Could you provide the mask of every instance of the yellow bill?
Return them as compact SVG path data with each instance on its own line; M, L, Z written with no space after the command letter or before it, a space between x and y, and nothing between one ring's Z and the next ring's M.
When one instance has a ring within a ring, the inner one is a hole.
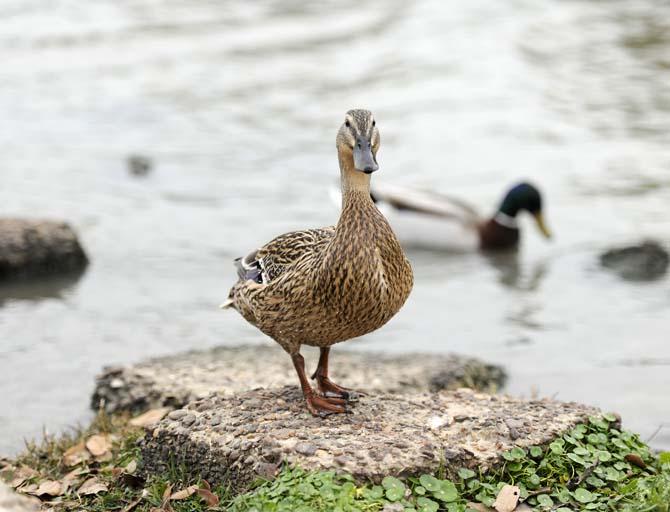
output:
M543 235L549 239L553 236L545 223L542 213L538 211L538 212L534 213L533 215L538 228Z

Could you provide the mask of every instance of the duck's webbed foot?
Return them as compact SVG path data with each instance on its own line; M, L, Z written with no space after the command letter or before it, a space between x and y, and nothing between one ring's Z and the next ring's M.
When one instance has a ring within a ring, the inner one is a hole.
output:
M328 399L339 398L346 402L349 401L357 401L360 396L367 396L364 392L343 387L336 384L327 377L320 376L317 374L312 378L316 378L318 388L322 395Z
M357 401L360 396L366 396L364 392L358 391L340 386L331 381L328 376L328 360L330 347L321 348L319 362L317 368L311 379L316 379L318 388L324 397L331 399L338 398L348 401Z
M331 414L344 413L348 412L345 399L337 397L331 397L321 396L316 393L309 384L305 373L303 357L299 353L292 356L293 363L299 377L302 390L306 401L307 407L310 413L315 416L326 416Z
M313 393L305 394L305 398L308 409L313 416L326 416L332 414L345 413L349 412L346 406L346 402L344 399L327 397L318 395L312 391Z

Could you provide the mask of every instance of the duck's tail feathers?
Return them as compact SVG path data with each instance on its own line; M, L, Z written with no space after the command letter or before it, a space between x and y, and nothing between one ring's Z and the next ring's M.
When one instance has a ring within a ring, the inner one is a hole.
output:
M229 298L219 306L221 309L225 309L234 308L234 300L235 299Z

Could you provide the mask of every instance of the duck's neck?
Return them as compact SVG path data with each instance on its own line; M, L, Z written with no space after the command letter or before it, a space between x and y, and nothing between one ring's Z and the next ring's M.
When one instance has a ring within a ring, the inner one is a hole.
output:
M342 207L344 211L347 206L355 198L366 198L373 205L370 195L370 175L359 171L355 169L352 156L339 152L339 159L341 176L342 198Z

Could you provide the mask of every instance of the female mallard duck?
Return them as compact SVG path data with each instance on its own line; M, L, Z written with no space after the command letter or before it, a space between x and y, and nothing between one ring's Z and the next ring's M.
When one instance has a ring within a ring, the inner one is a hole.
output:
M370 174L378 169L376 156L380 143L379 133L372 113L366 110L350 110L338 132L336 142L341 173L342 209L337 226L293 232L281 235L237 262L239 280L231 289L228 300L222 307L233 307L249 322L279 343L292 358L309 411L314 415L345 412L350 390L337 385L328 378L328 358L331 345L374 331L391 319L405 302L413 286L412 269L387 221L374 204L370 195ZM307 379L300 349L302 344L320 347L320 356L317 369L312 378L316 380L320 394L315 393Z
M517 214L525 210L532 215L540 231L545 237L550 238L550 233L544 222L542 214L542 198L540 192L530 183L520 183L508 191L495 214L489 218L481 218L476 210L461 200L435 192L418 190L388 185L372 187L371 195L378 208L386 217L403 245L452 250L466 251L479 249L486 250L496 250L513 248L518 245L520 236Z

